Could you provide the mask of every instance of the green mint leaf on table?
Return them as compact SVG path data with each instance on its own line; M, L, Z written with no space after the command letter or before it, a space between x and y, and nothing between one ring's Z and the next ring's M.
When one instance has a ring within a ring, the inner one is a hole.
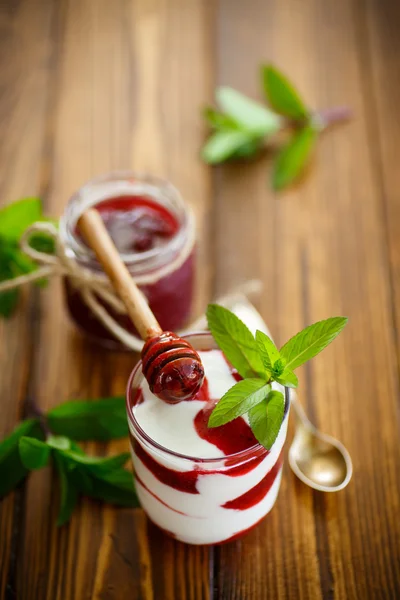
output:
M270 376L273 370L273 366L280 358L280 354L274 343L266 334L259 330L257 330L255 335L256 343L257 350L260 356L264 366L268 374Z
M114 439L128 436L128 428L126 415L125 398L120 396L118 397L105 398L92 401L68 401L50 410L47 415L47 419L50 430L55 434L64 435L79 441L90 440L106 441Z
M276 439L283 421L285 402L283 394L279 391L271 390L265 399L264 399L249 411L249 422L254 435L261 445L268 449L272 447Z
M0 237L0 282L12 279L20 274L20 272L15 257L16 252L11 244ZM19 296L19 290L15 289L0 292L0 316L7 318L11 316L17 304Z
M93 477L91 490L87 492L87 496L120 506L136 508L140 506L135 490L134 486L132 473L124 469L119 469Z
M50 447L55 449L62 450L67 450L71 449L71 440L68 438L64 436L57 436L51 435L47 438L46 442ZM75 445L78 449L78 453L81 454L83 453L77 445Z
M234 156L244 146L252 142L252 136L246 132L235 130L229 130L227 131L217 131L209 138L202 150L202 157L208 164L216 164Z
M268 66L262 66L262 80L265 93L267 99L272 108L279 113L289 118L296 120L308 119L308 110L298 93L292 85L282 73L269 64Z
M19 290L15 289L0 292L0 316L4 318L8 318L12 316L19 299ZM10 267L10 265L4 262L4 258L2 254L0 248L0 282L5 281L11 279L15 277L14 271Z
M72 463L76 463L78 465L85 465L85 468L92 473L100 475L121 467L126 463L130 456L129 453L123 453L115 456L107 457L90 456L72 451L60 451L64 457Z
M36 221L42 220L42 209L41 200L38 198L25 198L7 205L0 210L0 234L1 238L14 242L15 240L19 240L21 236L27 228L29 226Z
M311 126L306 126L296 132L290 141L282 149L277 155L273 169L272 182L273 188L277 191L281 190L293 182L299 177L309 160L317 138L317 131Z
M240 128L259 136L273 135L281 128L281 120L279 116L274 113L268 108L233 89L228 87L221 87L216 90L216 95L218 103L222 109Z
M209 304L206 313L209 328L215 340L225 355L228 360L237 370L243 378L253 378L259 375L262 377L264 370L261 358L258 353L255 339L245 324L233 313L224 307L214 304Z
M74 441L65 436L49 434L46 440L38 419L30 419L22 423L6 438L0 444L0 498L10 492L26 475L29 471L39 469L47 465L51 458L58 475L60 490L60 508L57 522L60 526L68 521L80 496L84 495L120 506L131 507L138 507L139 503L134 487L132 472L122 468L131 455L124 453L109 457L88 456Z
M255 137L250 139L245 143L238 148L231 157L233 159L246 159L252 157L260 151L263 145L263 137Z
M261 70L262 82L265 96L271 108L255 101L229 87L221 87L216 89L216 98L221 111L207 106L203 111L203 117L214 131L202 149L202 159L209 164L216 164L232 159L254 157L264 147L271 137L283 130L291 128L294 136L280 151L275 162L272 179L272 185L275 190L281 190L296 180L307 163L318 136L318 133L331 124L348 119L352 114L346 107L335 107L320 111L310 111L296 89L278 69L270 65L262 65Z
M29 471L22 463L19 451L19 441L24 436L28 436L40 440L44 437L37 419L29 419L18 425L11 434L0 442L0 498L4 497L22 481Z
M24 436L19 441L19 451L21 460L25 468L29 470L34 470L42 468L48 464L51 451L51 447L44 442L36 439Z
M232 118L225 114L218 111L211 107L205 107L203 110L203 115L206 120L211 127L216 130L238 130L238 126L236 122Z
M61 526L68 522L71 517L79 498L79 494L78 490L75 486L74 482L70 475L66 464L61 456L55 452L54 457L55 466L58 473L60 492L60 507L56 525Z
M303 330L293 337L280 349L280 353L286 362L286 368L293 370L312 358L322 351L326 346L332 342L343 329L349 320L345 317L332 317L313 324Z
M41 232L36 232L31 235L29 243L37 251L50 254L54 254L55 250L55 242L53 238ZM58 228L58 221L52 219L46 218L42 216L40 220L46 222L51 223L54 227Z
M255 379L249 378L238 382L233 387L229 389L219 401L213 411L208 422L208 427L217 427L223 425L240 416L246 413L265 398L272 387L262 379Z
M27 227L38 221L48 220L43 217L41 202L38 198L26 198L7 205L0 210L0 282L5 281L36 270L36 264L20 251L19 244L21 236ZM9 318L15 310L19 297L19 290L14 289L0 293L0 317ZM32 243L37 249L48 252L54 252L54 242L48 236L41 234L35 234L32 239ZM44 281L39 281L37 285L43 285Z

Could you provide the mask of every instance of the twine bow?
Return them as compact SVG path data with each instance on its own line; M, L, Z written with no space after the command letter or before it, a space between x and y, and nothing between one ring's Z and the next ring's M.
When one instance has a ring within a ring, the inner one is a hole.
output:
M79 291L83 300L103 325L125 346L139 353L143 345L143 341L130 333L117 322L100 302L99 298L117 313L126 314L125 306L116 294L106 276L101 273L96 273L78 263L66 248L56 227L52 223L37 222L26 229L21 238L20 243L21 250L30 258L39 265L38 269L30 273L0 283L0 292L10 290L39 280L57 275L68 278L72 285ZM257 280L251 280L243 284L233 291L217 300L219 304L230 307L244 299L248 295L260 292L262 284ZM34 233L42 233L52 238L55 244L55 255L38 251L30 245L30 239ZM190 239L182 255L156 277L162 277L179 266L177 262L182 264L192 250L194 241ZM205 329L207 325L204 315L188 326L187 331L193 331ZM138 284L150 283L145 277L135 279Z

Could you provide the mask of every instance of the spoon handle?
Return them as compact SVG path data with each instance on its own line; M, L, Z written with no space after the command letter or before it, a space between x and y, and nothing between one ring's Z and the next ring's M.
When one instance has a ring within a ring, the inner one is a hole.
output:
M305 426L309 428L315 429L315 427L310 421L307 416L303 407L298 400L296 392L292 388L290 391L290 403L294 410L296 418L297 418L298 422Z
M89 209L82 214L78 222L79 228L89 245L93 250L126 307L130 317L143 340L147 340L161 334L162 330L150 308L144 296L137 286L121 258L98 212L94 209Z

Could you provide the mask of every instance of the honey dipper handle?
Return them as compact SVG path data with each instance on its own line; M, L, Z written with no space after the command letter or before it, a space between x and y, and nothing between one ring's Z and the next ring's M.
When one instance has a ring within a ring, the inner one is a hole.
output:
M137 286L120 256L98 212L94 209L88 209L81 216L78 222L78 226L86 241L95 253L98 260L113 284L116 291L123 302L131 319L143 340L159 335L162 331L144 296Z

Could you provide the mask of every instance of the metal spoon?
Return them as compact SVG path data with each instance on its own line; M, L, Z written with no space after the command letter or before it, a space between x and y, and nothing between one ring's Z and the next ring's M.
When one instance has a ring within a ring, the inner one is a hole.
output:
M298 400L295 392L291 389L291 405L294 410L296 418L296 432L289 453L289 464L295 475L307 485L319 491L330 492L338 491L346 487L351 478L353 469L351 458L343 444L331 436L322 433L310 422Z

